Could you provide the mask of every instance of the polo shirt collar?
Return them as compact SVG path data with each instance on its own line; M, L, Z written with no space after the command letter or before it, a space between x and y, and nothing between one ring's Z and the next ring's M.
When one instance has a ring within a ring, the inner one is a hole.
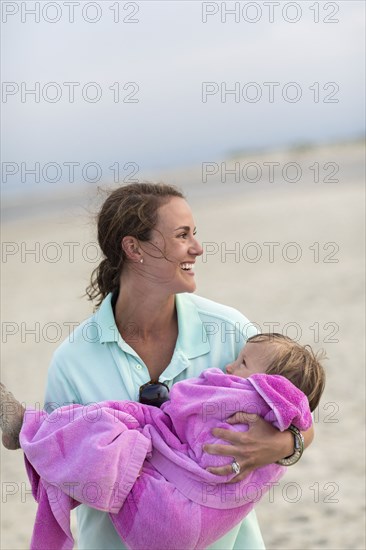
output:
M169 382L178 376L186 369L190 367L190 359L209 353L210 349L206 332L203 324L194 303L190 299L189 294L177 294L175 298L178 320L178 337L175 349L170 363L160 376L160 380L164 382Z
M178 333L177 348L181 350L185 355L189 359L208 353L210 351L210 347L206 331L195 305L190 299L189 294L186 293L182 294L177 294L175 297L178 319Z
M113 342L120 342L120 335L115 322L112 305L112 300L113 294L110 292L102 302L98 310L95 315L96 322L100 331L100 343Z
M176 346L176 350L183 354L188 360L210 352L210 347L205 329L196 307L189 297L189 294L184 293L175 295L178 320L178 337ZM100 333L100 343L112 342L116 342L123 348L127 347L126 351L134 353L132 349L124 341L120 335L115 322L112 305L116 298L115 294L109 293L103 301L95 317Z

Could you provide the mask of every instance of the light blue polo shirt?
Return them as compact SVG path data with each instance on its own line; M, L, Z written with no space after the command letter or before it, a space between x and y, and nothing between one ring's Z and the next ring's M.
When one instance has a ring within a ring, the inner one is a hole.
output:
M55 351L48 374L45 407L47 411L72 402L84 404L106 400L138 400L139 387L150 380L148 369L140 357L122 338L117 329L112 308L112 293L104 299L97 312L79 326ZM176 303L178 323L178 336L172 360L159 379L170 386L181 380L197 376L204 370L211 367L222 368L236 358L246 339L257 332L255 327L237 310L192 294L176 294ZM83 550L121 550L125 549L107 514L81 504L77 509L78 529L78 549ZM255 550L264 548L254 510L244 520L210 548L217 550Z

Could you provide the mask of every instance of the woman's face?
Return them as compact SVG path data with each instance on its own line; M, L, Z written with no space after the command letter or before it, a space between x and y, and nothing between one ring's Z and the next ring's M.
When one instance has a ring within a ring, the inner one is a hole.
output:
M196 289L194 266L197 256L201 255L203 251L201 246L195 237L195 225L190 207L184 199L175 196L158 209L158 219L156 227L153 231L149 242L139 242L143 253L143 261L142 268L146 277L155 283L162 284L169 293L192 292Z

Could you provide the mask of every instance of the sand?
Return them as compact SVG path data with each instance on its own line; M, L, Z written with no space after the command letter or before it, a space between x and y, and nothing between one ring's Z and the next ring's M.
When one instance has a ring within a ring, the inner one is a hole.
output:
M311 170L297 183L276 181L272 183L222 182L219 175L202 183L201 167L165 172L154 177L184 186L187 191L205 253L197 268L198 294L235 307L263 329L281 331L317 349L324 348L328 354L326 391L315 417L315 440L298 465L290 468L280 485L258 503L257 512L267 549L365 549L365 542L364 371L364 219L363 144L355 143L315 149L264 153L249 157L257 162L275 161L284 164L295 159L302 167L336 161L340 168L337 183L314 182ZM88 214L95 191L84 187L62 189L42 198L43 205L33 196L3 199L4 217L2 228L2 335L1 380L29 406L42 405L48 365L54 349L69 333L70 327L91 314L91 305L82 295L96 262L95 233ZM22 453L1 450L1 548L19 550L28 548L36 508L24 470ZM229 162L249 162L244 157Z

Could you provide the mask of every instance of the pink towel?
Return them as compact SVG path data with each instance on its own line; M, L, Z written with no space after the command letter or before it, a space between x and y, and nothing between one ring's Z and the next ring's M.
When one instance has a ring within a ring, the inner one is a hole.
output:
M215 426L246 432L248 425L228 425L225 420L237 411L255 412L282 431L292 423L303 431L311 427L311 417L306 396L282 376L256 374L247 379L227 375L218 369L207 369L199 377L176 383L170 393L170 400L159 409L132 402L103 402L92 407L76 405L59 408L51 414L27 411L20 439L26 458L26 465L34 496L39 504L31 545L31 549L72 549L74 544L70 530L70 510L80 503L108 512L117 532L128 548L139 550L147 547L152 550L197 549L205 548L220 538L244 518L263 494L283 475L285 468L272 464L255 470L241 482L231 485L226 484L233 476L217 476L206 471L207 466L221 466L232 462L233 458L210 455L202 451L202 444L218 442L211 432Z

